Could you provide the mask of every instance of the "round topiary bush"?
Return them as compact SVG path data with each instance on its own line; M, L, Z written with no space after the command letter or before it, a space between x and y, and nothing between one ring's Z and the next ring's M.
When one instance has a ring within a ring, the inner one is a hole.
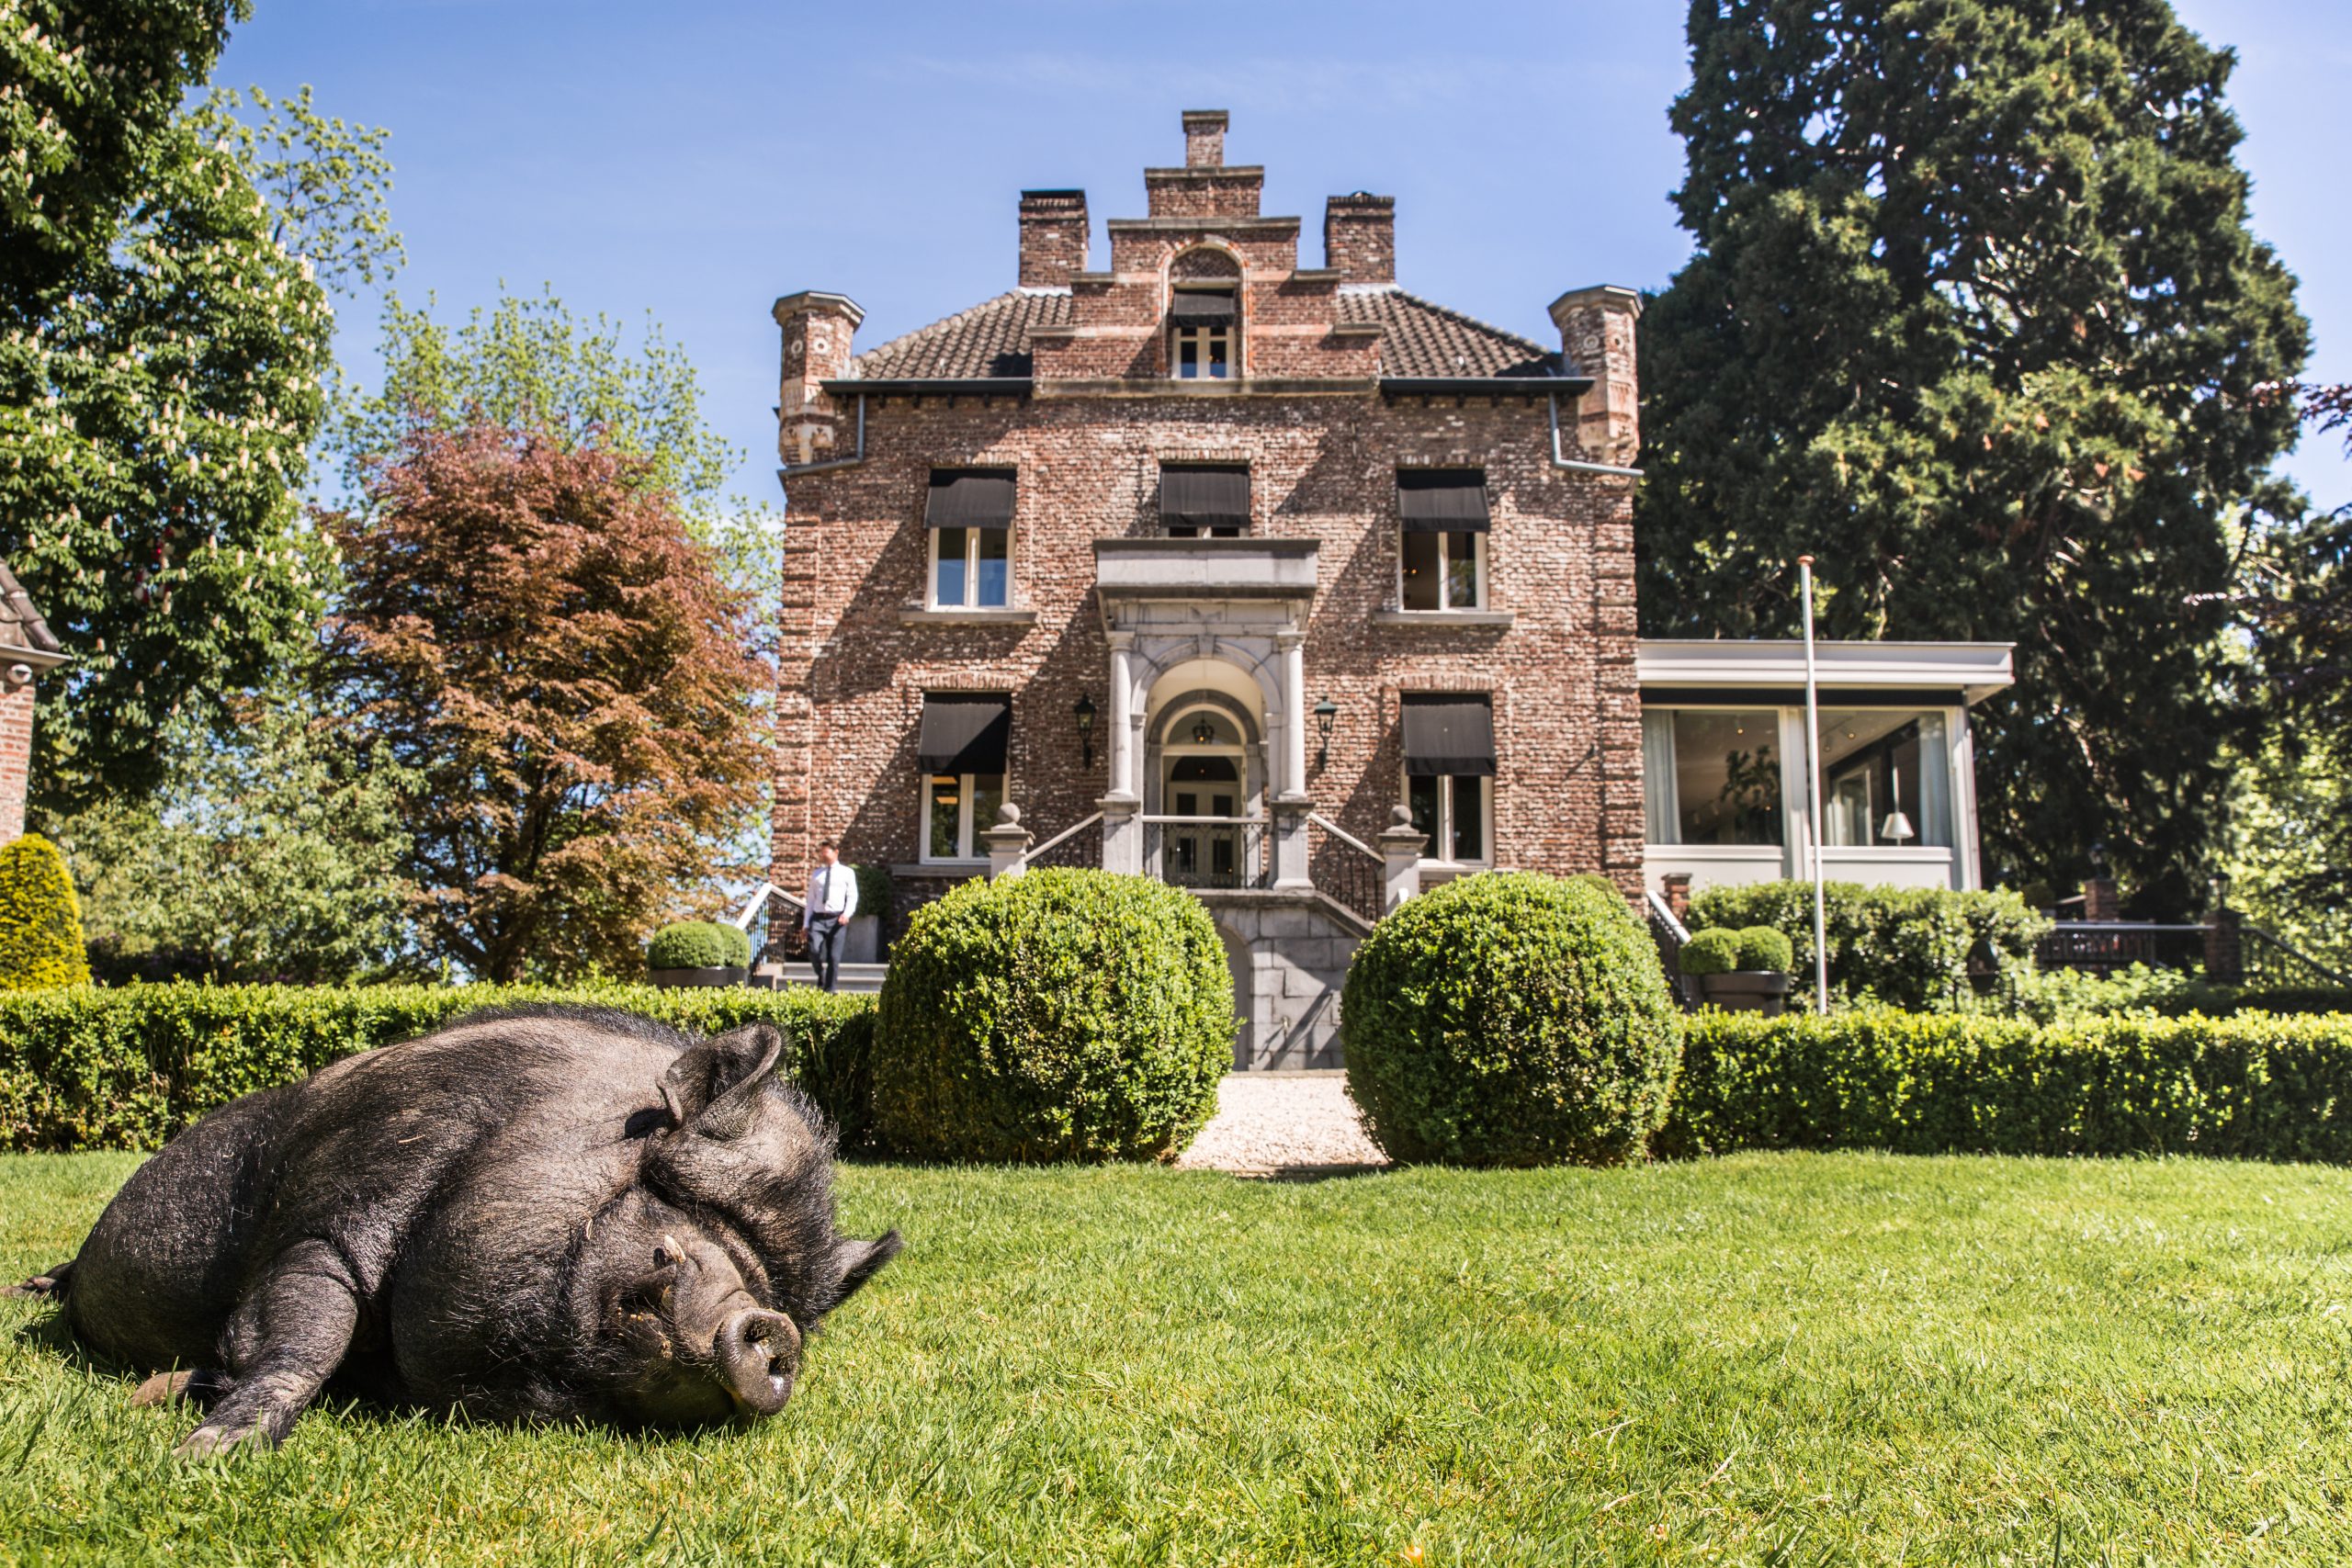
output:
M1740 968L1740 932L1723 928L1708 928L1693 933L1680 950L1679 965L1685 975L1699 976L1728 973Z
M1750 926L1738 930L1736 968L1742 971L1788 973L1793 966L1793 949L1790 939L1776 929L1765 926Z
M1639 1160L1664 1117L1681 1052L1681 1024L1653 942L1617 888L1598 876L1561 879L1532 873L1491 873L1453 880L1387 914L1359 948L1343 989L1341 1026L1349 1089L1376 1142L1398 1161L1521 1167L1555 1163L1615 1164Z
M1182 1148L1215 1111L1216 1082L1231 1066L1236 1016L1224 949L1204 906L1189 894L1149 878L1080 869L1040 869L1017 877L971 881L915 911L893 951L877 1012L874 1077L875 1129L886 1148L921 1157L1030 1162L1166 1158Z
M649 970L669 970L749 966L751 952L749 933L727 922L688 921L671 924L657 931L648 946L647 962Z
M27 989L87 983L90 977L78 900L61 852L51 840L38 834L25 834L0 849L0 989Z

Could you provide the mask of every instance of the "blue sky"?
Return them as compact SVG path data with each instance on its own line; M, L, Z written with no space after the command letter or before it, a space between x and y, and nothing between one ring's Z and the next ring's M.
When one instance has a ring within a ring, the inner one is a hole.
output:
M1599 283L1660 286L1688 252L1666 199L1681 170L1665 110L1686 77L1679 6L1667 0L1427 4L1058 3L786 5L709 0L261 0L232 39L216 79L280 91L312 84L324 112L388 127L408 265L394 285L412 302L435 293L445 313L548 284L577 310L658 320L698 365L710 421L746 453L737 488L774 502L775 297L809 287L847 292L867 310L862 348L1003 290L1013 278L1016 192L1027 186L1085 186L1101 243L1101 219L1142 212L1141 167L1182 161L1181 108L1229 108L1228 159L1267 165L1267 210L1301 215L1314 253L1326 195L1367 188L1398 197L1399 279L1409 288L1545 342L1545 304L1562 289ZM2188 23L2242 55L2232 97L2245 126L2257 230L2298 273L2317 338L2314 378L2352 381L2352 218L2345 196L2339 97L2352 70L2347 0L2176 0ZM2288 468L2325 504L2352 502L2352 468L2331 443L2308 443ZM377 334L372 306L345 309L344 355L366 378Z

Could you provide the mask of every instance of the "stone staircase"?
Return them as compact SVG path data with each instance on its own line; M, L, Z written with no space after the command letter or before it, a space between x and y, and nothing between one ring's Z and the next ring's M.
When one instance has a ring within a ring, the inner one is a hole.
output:
M813 973L806 961L797 959L784 963L763 962L753 967L750 983L762 988L779 989L796 987L814 987ZM872 994L880 991L888 965L880 963L844 963L838 965L837 990L842 993Z

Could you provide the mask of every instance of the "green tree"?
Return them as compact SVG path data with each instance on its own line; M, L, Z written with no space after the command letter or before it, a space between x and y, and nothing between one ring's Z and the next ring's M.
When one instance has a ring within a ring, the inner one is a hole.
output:
M226 740L186 720L170 727L165 785L149 799L107 799L57 823L53 833L84 892L84 917L94 968L103 980L179 977L327 984L381 977L399 971L414 952L402 811L407 778L388 758L363 753L304 697L309 682L295 678L237 705L238 725Z
M2237 124L2223 100L2233 58L2182 28L2164 0L1693 0L1687 23L1694 78L1671 114L1688 149L1678 209L1698 249L1645 319L1645 480L1637 505L1643 629L1653 636L1787 636L1797 630L1794 558L1817 556L1825 636L2016 640L2018 686L1978 710L1978 765L1987 858L2014 880L2072 883L2101 840L2147 908L2193 908L2221 815L2229 721L2212 679L2239 540L2250 519L2291 513L2292 493L2267 476L2294 436L2294 412L2263 389L2300 367L2309 337L2286 269L2248 231Z
M74 227L30 233L27 254L45 244L40 266L14 269L0 323L0 547L75 660L44 685L32 785L37 803L63 811L105 796L137 799L163 784L164 730L180 715L225 729L230 701L314 639L329 564L300 521L309 450L325 415L333 325L325 282L365 276L397 249L382 222L381 136L319 118L305 95L287 101L218 96L161 124L113 122L72 140L0 147L0 162L69 159L85 141L108 149L107 208L93 186L74 186ZM153 4L100 6L134 31L175 8ZM175 99L210 57L188 43L175 55ZM52 205L38 187L23 202L38 214ZM153 62L98 71L153 72Z

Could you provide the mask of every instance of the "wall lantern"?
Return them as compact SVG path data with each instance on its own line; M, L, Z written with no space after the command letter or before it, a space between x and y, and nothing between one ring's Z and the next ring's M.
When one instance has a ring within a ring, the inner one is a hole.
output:
M1339 710L1338 705L1327 696L1316 704L1312 711L1317 725L1318 739L1317 769L1321 771L1328 763L1329 743Z
M1091 732L1097 710L1090 695L1082 694L1072 709L1077 729L1081 740L1084 767L1091 768L1092 764Z

